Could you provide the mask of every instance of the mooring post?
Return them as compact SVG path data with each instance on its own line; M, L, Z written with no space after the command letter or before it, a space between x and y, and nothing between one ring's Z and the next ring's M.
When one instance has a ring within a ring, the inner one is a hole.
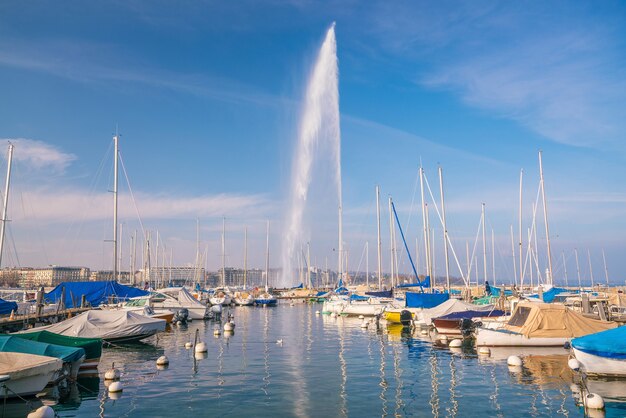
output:
M36 316L39 317L42 315L43 310L43 306L44 288L40 287L36 294Z

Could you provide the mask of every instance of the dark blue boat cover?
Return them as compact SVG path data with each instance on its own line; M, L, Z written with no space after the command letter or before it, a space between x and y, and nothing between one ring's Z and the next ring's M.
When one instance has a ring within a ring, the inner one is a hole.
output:
M13 311L17 312L18 307L16 302L6 301L2 299L0 299L0 315L5 315L9 314Z
M14 352L53 357L61 359L65 362L73 362L78 360L86 354L84 348L63 346L28 340L14 336L0 335L0 352Z
M392 298L393 296L392 291L390 290L388 291L369 292L365 292L365 296L366 295L374 297Z
M136 288L119 284L115 281L98 281L96 282L63 282L58 285L50 292L45 294L45 301L49 303L56 303L61 299L62 289L65 288L65 306L68 308L80 307L82 294L86 296L86 300L91 306L95 307L107 302L110 297L115 297L118 301L140 296L147 296L149 292Z
M501 316L505 314L505 312L501 310L483 311L477 311L471 310L467 311L455 312L442 316L436 319L469 319L483 317L494 317Z
M590 354L602 357L618 359L626 359L626 326L622 326L617 328L604 331L573 339L571 342L572 347L584 352Z
M369 297L365 296L363 296L355 294L351 294L350 296L350 300L355 301L365 301L370 299Z
M449 293L422 293L406 292L406 307L417 308L431 308L437 306L442 303L449 299Z

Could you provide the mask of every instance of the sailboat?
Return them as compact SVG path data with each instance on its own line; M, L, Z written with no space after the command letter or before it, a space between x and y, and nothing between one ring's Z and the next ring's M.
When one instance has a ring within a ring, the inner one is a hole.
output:
M225 263L225 218L223 218L222 245L222 285L220 288L216 288L213 294L209 299L210 303L213 305L221 305L226 306L231 304L231 297L226 287L225 278L226 274Z
M278 303L276 297L269 292L268 280L269 276L269 231L270 225L268 220L267 223L267 227L266 250L266 257L265 280L265 292L259 295L255 299L255 304L257 305L274 306Z
M247 291L247 228L245 228L244 233L244 269L243 290L235 293L233 300L236 305L243 306L248 306L253 305L255 300L253 295Z

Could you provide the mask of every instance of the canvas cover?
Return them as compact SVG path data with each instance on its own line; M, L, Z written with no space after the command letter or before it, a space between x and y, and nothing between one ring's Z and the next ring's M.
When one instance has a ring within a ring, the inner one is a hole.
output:
M609 304L612 305L622 306L626 306L626 294L620 293L616 293L618 294L613 294L609 295Z
M13 352L0 352L0 374L4 375L7 374L11 376L11 380L16 380L27 377L32 376L49 373L53 371L61 369L63 365L63 360L53 357ZM43 389L43 387L38 389Z
M155 319L124 310L90 310L70 319L51 325L40 328L47 331L68 336L88 338L100 338L104 340L109 340L157 332L165 330L166 321L161 319Z
M581 314L570 309L563 305L542 303L526 302L520 302L517 306L511 318L504 329L515 332L520 333L529 338L575 338L617 327L615 323L586 318Z
M449 293L422 293L406 292L406 307L413 308L432 308L439 305L443 303L449 299Z
M31 354L58 358L66 362L74 362L79 360L85 356L85 351L81 348L74 348L33 341L29 341L15 336L5 335L0 335L0 352L13 352Z
M92 307L96 307L103 303L107 303L109 298L113 297L119 301L135 297L149 295L146 291L136 288L119 284L115 281L98 281L94 282L64 282L59 284L50 292L45 294L45 301L48 303L57 303L62 297L64 287L65 293L64 303L67 308L71 308L80 307L82 295L85 295L87 301Z
M577 338L572 340L571 345L578 350L591 354L602 357L617 359L626 360L626 326L616 328Z
M8 315L13 311L17 312L18 308L17 302L7 301L0 299L0 315Z
M36 331L13 334L14 336L28 340L35 341L69 347L84 349L85 353L87 359L96 359L101 357L102 351L102 339L98 338L83 338L66 336L43 330L44 331Z
M424 310L417 315L418 319L427 325L432 324L432 319L441 317L455 312L472 311L477 311L488 312L493 309L493 305L487 305L479 306L456 299L449 299L437 306Z

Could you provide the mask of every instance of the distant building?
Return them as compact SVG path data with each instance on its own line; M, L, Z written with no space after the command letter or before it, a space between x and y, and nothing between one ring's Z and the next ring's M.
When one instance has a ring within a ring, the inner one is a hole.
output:
M148 282L153 288L157 288L173 286L182 286L184 285L191 286L196 283L200 283L202 285L205 281L206 272L204 268L188 267L152 267L149 269L140 269L134 276L134 284L138 286L142 285Z
M31 268L9 269L1 270L0 275L3 281L6 278L17 279L19 286L23 288L36 288L41 286L48 287L53 287L62 282L68 282L85 281L89 280L90 274L90 269L85 267L69 267L52 266L44 268Z

